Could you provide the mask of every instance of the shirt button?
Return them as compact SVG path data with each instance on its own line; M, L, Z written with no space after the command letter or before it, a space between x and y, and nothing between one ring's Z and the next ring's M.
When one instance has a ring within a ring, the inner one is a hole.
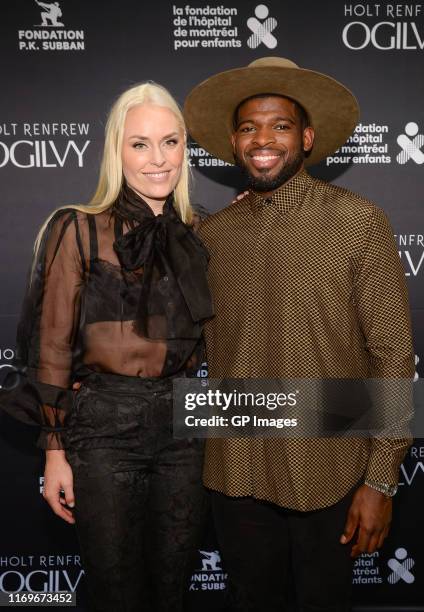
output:
M167 282L169 280L168 276L164 276L163 279L164 282Z

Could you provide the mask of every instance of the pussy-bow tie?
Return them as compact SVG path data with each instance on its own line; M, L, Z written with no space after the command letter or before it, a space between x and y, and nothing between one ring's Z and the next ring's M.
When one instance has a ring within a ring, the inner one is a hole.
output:
M113 246L123 269L130 271L142 270L141 283L136 323L139 332L148 337L199 337L202 323L213 316L213 305L206 277L208 258L208 253L203 244L190 227L182 222L174 209L172 196L168 197L164 205L162 214L155 216L152 210L143 199L126 185L114 205L114 212L120 222L130 225L129 231L118 236ZM148 318L157 315L162 317L161 325L151 325Z

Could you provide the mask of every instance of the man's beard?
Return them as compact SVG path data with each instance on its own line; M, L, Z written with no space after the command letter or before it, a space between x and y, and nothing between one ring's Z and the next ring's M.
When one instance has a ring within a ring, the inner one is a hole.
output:
M252 175L248 167L240 157L234 152L234 158L237 165L242 171L247 180L247 187L255 191L267 193L275 190L294 176L300 169L304 161L304 152L300 148L296 153L281 169L275 176L271 177L267 176L267 172L259 176Z

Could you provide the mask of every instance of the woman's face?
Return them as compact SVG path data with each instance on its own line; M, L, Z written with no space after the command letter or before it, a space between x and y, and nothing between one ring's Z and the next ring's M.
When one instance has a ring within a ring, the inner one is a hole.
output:
M135 106L128 111L125 122L123 135L122 154L123 173L128 185L142 197L151 207L156 215L162 211L163 204L167 197L174 189L180 177L184 155L185 142L184 133L175 115L169 108L149 104Z

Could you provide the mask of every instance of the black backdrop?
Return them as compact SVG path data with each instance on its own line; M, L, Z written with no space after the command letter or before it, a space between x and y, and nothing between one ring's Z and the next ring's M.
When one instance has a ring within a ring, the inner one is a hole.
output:
M4 6L1 25L0 57L3 85L0 103L1 244L0 368L5 374L13 357L16 324L34 237L43 219L58 205L87 201L94 190L102 147L103 131L108 109L120 91L140 81L152 79L167 86L181 103L192 86L215 72L240 66L266 54L289 57L301 66L331 74L353 90L361 103L361 123L354 136L339 152L311 170L312 174L360 192L385 209L392 222L409 285L414 328L418 377L424 360L424 298L422 278L424 267L424 238L422 182L424 167L423 61L424 53L424 5L418 2L358 2L299 0L267 0L265 5L250 0L217 2L144 1L59 0L60 15L49 0L43 9L33 0L16 0ZM34 432L2 416L0 463L3 502L0 507L0 590L77 589L79 605L83 610L84 582L74 530L52 515L40 494L43 457L34 447ZM424 443L418 440L411 448L401 470L392 531L382 552L360 557L354 569L355 600L362 609L424 610L422 586L424 559L419 520L423 501ZM193 143L191 148L194 179L193 200L214 212L227 204L242 185L238 171L217 161ZM190 595L194 609L220 610L226 575L210 528L194 569ZM271 34L265 38L260 26L267 20Z

